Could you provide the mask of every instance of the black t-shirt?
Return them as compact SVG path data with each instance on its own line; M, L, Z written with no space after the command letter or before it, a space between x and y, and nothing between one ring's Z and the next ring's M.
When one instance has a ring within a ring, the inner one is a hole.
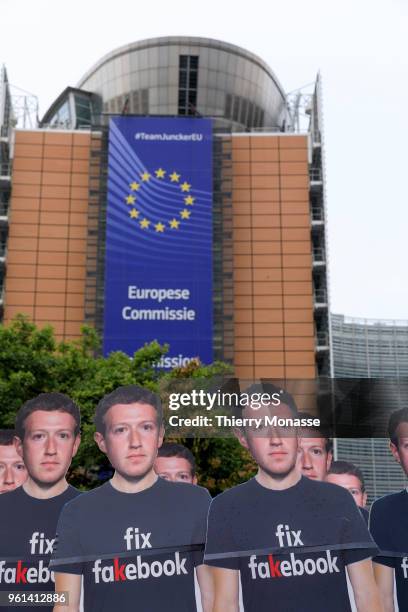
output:
M255 478L220 495L213 500L209 513L205 563L213 566L240 570L245 612L269 612L273 609L282 612L346 612L351 610L349 601L345 571L345 565L367 558L377 551L361 515L350 493L340 487L327 483L313 481L303 477L296 485L281 491L268 489L259 484Z
M395 572L398 604L401 611L408 610L408 491L403 491L385 496L374 502L370 512L370 531L382 555L372 559L378 563L393 568Z
M359 509L364 519L366 524L368 525L369 521L369 511L365 508L359 507Z
M203 556L208 509L211 499L206 489L185 483L171 483L159 478L153 486L134 494L119 492L109 482L96 489L85 494L65 507L58 524L56 552L50 566L56 571L84 575L84 612L111 612L118 609L122 612L138 610L142 612L192 612L196 610L194 586L194 566L203 563Z
M70 485L62 494L47 499L38 499L27 494L21 486L13 491L0 495L0 591L35 591L54 592L54 576L48 567L55 538L57 524L60 513L64 505L81 493ZM38 610L38 607L31 606L17 609L32 610ZM52 610L52 607L41 607L41 610ZM0 609L16 610L15 606Z

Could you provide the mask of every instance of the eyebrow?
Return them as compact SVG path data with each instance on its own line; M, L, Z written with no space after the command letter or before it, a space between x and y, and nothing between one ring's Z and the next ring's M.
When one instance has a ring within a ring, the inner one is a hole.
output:
M111 428L121 426L130 426L131 424L127 422L120 422L112 424L108 427ZM135 425L139 425L145 423L156 423L156 420L154 419L144 419L144 420L136 422Z
M322 445L322 446L318 444L310 444L312 445L307 445L305 446L309 449L312 449L317 448L322 450L326 450L325 447L325 445ZM302 446L302 444L299 445Z
M56 430L52 433L74 433L74 430L67 428L61 428L63 429ZM28 432L29 434L38 433L49 433L49 430L45 429L34 429Z

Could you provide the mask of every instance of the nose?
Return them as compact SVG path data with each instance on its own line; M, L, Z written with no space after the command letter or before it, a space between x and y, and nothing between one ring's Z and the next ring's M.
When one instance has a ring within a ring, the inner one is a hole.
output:
M303 470L311 470L313 467L312 463L310 459L309 453L303 449L300 449L300 463Z
M15 484L14 473L12 466L7 466L5 471L4 478L4 485L10 486Z
M129 446L133 448L137 448L141 446L140 440L140 436L138 431L137 428L133 428L130 430L129 437Z
M271 427L269 431L269 441L270 445L277 446L281 446L282 442L281 436L279 431L277 428Z
M53 436L49 435L47 438L46 445L45 453L48 455L55 455L57 451L56 448L56 444Z

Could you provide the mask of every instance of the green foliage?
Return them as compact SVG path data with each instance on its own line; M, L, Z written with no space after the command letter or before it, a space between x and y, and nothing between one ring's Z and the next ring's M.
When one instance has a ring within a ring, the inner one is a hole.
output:
M207 488L213 496L229 488L245 481L256 473L256 466L251 456L239 443L235 437L222 438L218 437L206 438L171 438L171 441L178 442L190 448L196 460L199 484ZM159 382L159 389L162 399L165 399L169 392L175 391L179 392L187 392L194 388L194 380L199 381L198 388L206 388L205 381L209 389L216 389L224 376L231 376L231 366L221 362L215 362L208 366L202 366L198 360L192 360L187 366L175 369L163 375ZM173 388L172 383L177 383Z
M91 327L83 326L81 339L69 342L58 342L50 325L39 329L24 316L18 315L8 327L0 325L0 428L13 427L16 412L24 402L43 392L59 391L72 397L81 408L82 428L82 441L77 455L73 462L70 475L70 483L81 488L90 488L98 482L98 472L109 469L109 463L93 441L94 428L93 419L96 404L105 395L121 385L136 384L158 391L172 380L186 379L186 386L191 379L212 380L217 377L230 374L230 367L220 361L204 367L197 359L183 368L178 368L167 374L153 367L168 350L168 345L161 346L154 341L137 350L132 358L121 352L113 352L107 358L95 357L100 345L98 335ZM209 488L212 495L245 480L253 473L254 466L249 456L235 439L207 438L178 440L191 448L196 456L200 483Z

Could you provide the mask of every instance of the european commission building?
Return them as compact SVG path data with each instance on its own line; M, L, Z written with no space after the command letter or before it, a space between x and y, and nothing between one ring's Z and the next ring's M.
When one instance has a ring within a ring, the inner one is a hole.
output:
M40 326L51 323L59 340L78 339L84 322L95 327L102 337L104 354L117 349L130 355L154 338L170 347L159 367L183 366L197 356L206 364L218 358L231 364L237 377L245 379L271 378L311 382L320 376L405 376L408 370L407 327L351 322L334 314L330 336L327 278L326 219L320 78L308 94L286 95L275 73L261 58L242 48L218 40L190 37L163 37L135 42L111 51L85 72L79 83L61 92L34 129L16 128L6 71L1 70L0 84L0 318L7 324L20 312ZM384 441L338 441L337 456L357 461L367 474L371 497L402 487L401 473L389 460Z
M260 57L233 45L205 38L171 37L140 41L114 50L89 69L76 87L67 87L46 112L37 130L13 129L13 162L6 177L12 186L4 232L3 303L5 323L22 311L38 324L52 323L59 339L76 339L84 322L95 326L102 336L105 351L122 350L130 354L154 338L170 345L166 366L182 365L198 355L204 363L218 358L233 364L236 375L248 379L261 377L307 379L330 373L324 188L319 79L303 108L308 120L304 128L298 125L300 94L291 106L273 70Z

